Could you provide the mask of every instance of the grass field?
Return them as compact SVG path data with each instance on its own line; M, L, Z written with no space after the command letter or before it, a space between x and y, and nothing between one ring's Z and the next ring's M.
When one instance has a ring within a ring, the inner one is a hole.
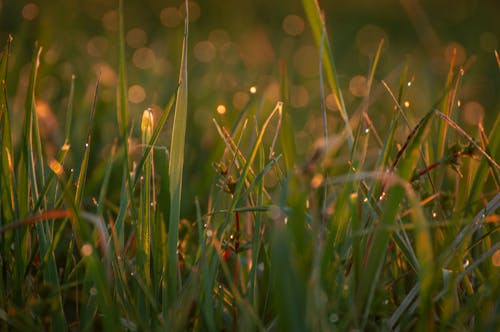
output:
M334 5L308 0L273 5L263 1L219 4L169 2L161 7L154 1L146 2L147 10L139 10L138 3L119 0L80 4L72 1L50 4L0 2L3 20L1 40L3 47L0 59L0 330L49 331L159 331L380 331L496 331L500 325L500 138L498 29L483 22L483 15L495 15L495 2L474 6L467 2L420 4L416 1L385 2L379 14L383 23L369 24L370 6L363 1ZM436 12L444 8L455 35L449 38L441 36ZM336 11L358 11L350 23ZM23 23L17 23L8 13L22 14ZM337 24L346 30L330 31Z

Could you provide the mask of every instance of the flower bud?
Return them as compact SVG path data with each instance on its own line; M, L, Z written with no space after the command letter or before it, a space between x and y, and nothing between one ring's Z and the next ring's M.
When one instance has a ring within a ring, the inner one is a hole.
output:
M152 136L153 132L154 121L153 120L153 113L151 108L147 108L143 113L141 126L142 138L142 144L149 144L149 142Z

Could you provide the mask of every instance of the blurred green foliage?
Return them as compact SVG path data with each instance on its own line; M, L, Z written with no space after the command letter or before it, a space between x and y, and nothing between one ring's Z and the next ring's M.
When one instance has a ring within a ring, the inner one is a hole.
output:
M212 155L218 141L211 119L215 117L223 124L229 124L248 103L254 102L271 108L279 97L279 61L286 63L290 81L290 111L300 154L304 155L321 128L319 91L318 56L300 1L262 1L203 0L190 2L191 10L189 58L189 106L186 161L186 178L196 184L192 191L188 185L185 193L190 207L195 194L209 190ZM500 3L494 0L478 1L355 0L351 1L319 1L326 19L329 38L333 45L339 77L349 112L354 112L361 104L370 63L381 38L386 40L375 78L373 104L370 109L370 115L381 132L390 124L392 101L379 82L382 78L392 87L396 87L403 68L407 64L414 87L407 96L410 120L418 119L440 96L446 77L450 53L456 48L458 65L473 59L459 96L464 111L461 125L473 124L477 116L493 119L500 107L500 85L493 50L499 48L500 28L497 22ZM43 48L37 93L38 103L45 110L40 119L46 136L58 146L62 140L63 123L72 74L76 75L75 124L72 134L73 158L75 165L79 164L95 82L100 77L95 137L101 150L93 152L90 167L96 168L118 134L115 120L117 68L117 0L56 0L48 1L2 0L0 4L0 41L3 45L10 33L14 40L9 72L16 73L9 77L8 92L13 114L20 114L26 92L31 56L36 40ZM149 106L163 108L176 88L181 53L183 1L132 0L125 3L125 18L128 88L134 139L139 139L139 125L142 111ZM341 127L340 117L331 98L326 98L332 132ZM227 111L223 116L215 112L219 104L225 104ZM168 142L169 133L160 137L160 143L167 146ZM248 91L251 86L258 88L255 96Z

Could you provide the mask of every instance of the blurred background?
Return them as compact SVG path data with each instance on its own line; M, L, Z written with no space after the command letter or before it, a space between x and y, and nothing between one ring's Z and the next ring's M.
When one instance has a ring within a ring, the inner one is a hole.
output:
M498 68L493 51L500 47L499 0L400 0L346 0L342 1L319 1L325 15L327 28L349 114L358 108L366 94L366 77L376 49L382 37L384 45L373 89L374 101L368 112L382 135L393 113L393 103L379 82L384 79L394 92L398 92L402 71L406 65L411 83L405 104L413 125L443 94L451 54L456 48L458 65L470 63L461 87L459 123L469 129L484 120L486 129L500 109L500 84ZM228 127L240 111L253 102L268 113L279 98L280 63L286 64L290 88L290 111L300 154L308 154L308 147L322 134L318 54L300 0L269 1L200 0L190 1L189 54L189 111L185 181L196 183L192 191L187 187L185 194L191 207L193 198L209 188L213 171L211 162L220 158L222 148L211 118ZM94 146L93 168L109 156L110 146L118 135L116 119L117 47L117 0L54 0L46 1L0 0L0 42L5 46L9 33L14 37L7 88L15 126L21 126L31 58L36 40L43 47L37 90L39 118L47 139L57 148L61 146L71 78L76 75L74 127L72 131L73 162L76 166L82 152L95 85L100 74ZM142 111L151 105L158 114L175 91L177 85L183 33L184 0L127 0L125 4L125 18L128 94L130 117L135 129L133 137L140 138L139 127ZM325 87L331 134L343 127L330 90ZM160 144L169 145L169 132L162 136Z

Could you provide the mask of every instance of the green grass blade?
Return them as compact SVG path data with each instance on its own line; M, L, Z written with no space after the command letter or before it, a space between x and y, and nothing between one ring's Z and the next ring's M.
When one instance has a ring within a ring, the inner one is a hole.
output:
M369 94L370 92L373 84L375 73L379 63L380 57L384 43L384 39L381 39L378 46L371 66L370 69L367 82L367 88Z
M187 65L188 29L188 3L186 0L186 13L184 37L179 78L179 85L177 94L171 144L171 150L169 164L169 177L170 207L168 234L168 269L167 276L168 299L164 299L165 305L174 303L178 289L178 277L177 273L178 269L177 244L178 240L178 230L180 218L182 183L184 157L185 137L187 114L188 80ZM164 310L165 315L168 311Z
M128 134L129 130L128 109L127 85L125 50L124 4L124 0L119 0L118 5L118 33L117 37L118 41L118 80L117 103L117 117L119 129L121 147L124 152L120 201L120 210L116 225L119 247L123 249L124 241L124 221L129 200L133 196L130 181L129 151L128 144ZM135 216L135 207L132 203L132 211Z
M66 118L65 125L65 142L69 144L70 138L70 134L72 127L73 112L74 104L75 83L76 77L75 75L72 75L71 82L70 91L68 99Z
M296 153L294 132L292 127L290 110L289 105L289 85L288 72L286 64L283 61L280 66L280 89L281 101L283 101L283 105L282 124L279 136L285 163L285 171L290 172L292 171L296 161Z
M454 49L450 61L449 68L445 85L445 89L446 93L443 99L441 106L441 112L449 117L453 108L454 99L452 96L452 91L451 87L453 80L453 73L455 65L456 57L456 49ZM443 154L445 149L446 143L447 126L445 122L440 122L439 124L437 136L437 148L435 152L435 159L440 158Z
M118 105L117 109L118 113L118 120L120 135L123 141L125 145L128 133L128 114L127 91L126 65L125 52L125 38L124 17L123 10L124 2L123 0L119 0L118 5Z
M483 191L489 172L488 173L489 163L484 159L483 159L476 172L471 189L465 210L465 216L472 214L473 210L473 206L478 202ZM488 141L489 142L485 152L492 155L491 156L493 160L497 160L500 158L499 154L500 148L500 115L498 115L491 129L490 134Z
M303 6L308 20L312 30L315 41L319 49L322 49L322 58L324 70L326 71L328 81L335 97L336 102L345 125L347 132L349 145L349 149L352 150L354 141L354 138L351 127L349 123L349 119L338 79L334 62L332 49L327 37L325 26L319 5L317 0L302 0ZM324 48L322 46L324 38Z
M8 60L10 53L12 36L3 50L0 61L0 74L2 78L2 84L0 94L0 130L1 134L0 149L1 166L0 183L1 197L2 217L0 223L0 227L8 222L18 218L17 211L16 194L14 190L15 186L15 180L14 167L15 163L10 122L10 111L8 106L7 93L7 85L6 87L7 78Z
M364 274L360 282L356 304L358 309L362 310L362 319L366 321L372 304L374 292L380 276L381 270L384 264L388 242L391 234L386 230L380 230L373 234L372 244L366 261L366 265ZM429 111L421 120L410 134L407 141L398 154L394 163L395 166L399 162L398 172L400 177L404 180L408 181L411 177L419 156L419 148L427 132L434 111ZM399 185L394 185L387 191L382 210L382 216L380 219L380 225L386 227L390 227L393 223L398 212L400 203L405 193L404 188Z
M89 123L88 130L84 147L84 153L82 161L80 166L80 170L79 175L77 181L77 186L75 196L75 202L77 206L81 205L83 195L86 181L87 177L87 172L90 154L91 144L96 108L97 99L100 77L96 84L94 93L93 102L91 107Z

